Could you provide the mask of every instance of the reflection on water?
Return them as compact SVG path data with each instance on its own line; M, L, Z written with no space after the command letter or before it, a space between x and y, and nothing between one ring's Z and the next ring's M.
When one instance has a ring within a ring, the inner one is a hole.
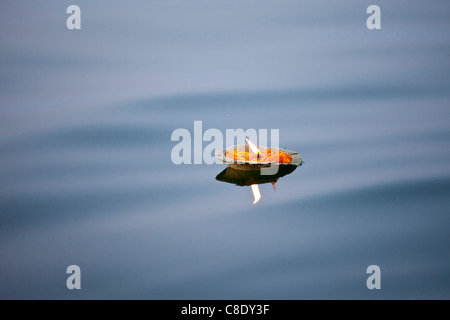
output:
M228 167L216 176L216 180L233 184L237 186L250 186L252 190L254 196L254 200L253 204L255 204L260 200L261 196L260 190L258 185L267 183L271 183L275 191L275 184L280 178L285 176L291 173L296 170L297 166L295 165L280 165L275 168L276 174L271 175L263 174L260 169L254 170L242 170L230 167Z
M216 176L216 180L220 181L234 184L238 186L249 186L253 184L261 184L270 183L275 184L280 178L292 173L296 170L297 166L293 165L281 165L283 166L278 166L278 170L276 174L272 175L262 175L260 170L239 170L234 168L228 167Z

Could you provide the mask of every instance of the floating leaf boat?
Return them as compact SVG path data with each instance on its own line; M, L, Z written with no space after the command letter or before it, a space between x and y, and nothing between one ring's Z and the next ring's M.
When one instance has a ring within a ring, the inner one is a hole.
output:
M258 170L265 167L269 167L274 165L278 165L282 166L287 165L291 165L298 166L302 164L302 158L297 152L282 148L272 147L273 148L263 147L257 147L257 152L251 148L251 145L246 145L242 144L230 147L221 151L216 152L216 158L223 162L228 164L229 167L239 170Z

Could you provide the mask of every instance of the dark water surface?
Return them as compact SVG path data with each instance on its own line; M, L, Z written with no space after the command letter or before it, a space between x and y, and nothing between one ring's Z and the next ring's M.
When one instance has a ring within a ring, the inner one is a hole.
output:
M367 3L318 1L220 1L110 2L108 7L86 1L77 1L82 10L82 31L70 31L65 28L67 2L3 1L0 10L0 298L250 299L357 298L449 298L450 294L450 38L450 4L446 1L377 1L382 10L382 30L370 31L365 26ZM299 152L306 163L278 181L275 192L270 184L260 185L262 199L254 206L251 189L215 180L226 165L173 165L171 131L181 127L193 132L194 120L203 120L203 129L280 129L280 146ZM66 267L75 263L82 269L82 290L71 291L66 288ZM366 289L366 267L380 265L382 290Z

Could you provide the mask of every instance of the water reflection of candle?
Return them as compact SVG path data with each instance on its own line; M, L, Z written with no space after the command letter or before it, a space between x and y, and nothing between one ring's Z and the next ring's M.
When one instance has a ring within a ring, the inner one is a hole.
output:
M255 204L260 200L261 196L258 184L252 184L251 187L254 197L254 201L253 204Z

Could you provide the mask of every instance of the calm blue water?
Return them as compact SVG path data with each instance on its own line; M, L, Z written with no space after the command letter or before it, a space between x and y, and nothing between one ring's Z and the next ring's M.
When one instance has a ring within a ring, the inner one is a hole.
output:
M68 1L1 1L0 10L0 299L134 299L445 299L450 297L450 40L449 1L376 1L382 11L382 30L370 31L365 27L367 1L204 1L109 1L107 5L77 0L82 12L82 31L67 31L65 24ZM306 163L278 181L275 192L270 184L260 185L262 200L254 206L250 187L241 187L215 180L226 165L175 165L171 163L172 131L181 127L193 132L194 120L203 120L203 129L280 129L280 145L299 152ZM66 289L66 266L79 264L82 274L80 291ZM366 289L366 268L373 263L381 268L381 290Z

